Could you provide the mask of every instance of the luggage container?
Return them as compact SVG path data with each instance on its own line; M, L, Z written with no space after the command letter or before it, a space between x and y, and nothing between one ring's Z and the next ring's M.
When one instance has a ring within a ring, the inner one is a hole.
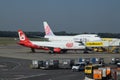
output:
M98 64L99 62L99 58L91 58L90 61L90 63L94 64Z
M105 66L104 58L98 58L98 64L101 64L101 66Z
M93 79L96 80L102 80L102 70L94 69L93 72Z
M59 60L49 60L49 68L54 69L60 68L59 67Z
M99 64L104 64L104 58L99 58L98 61Z
M32 60L32 66L31 64L32 68L39 69L42 65L43 67L43 61L37 60Z
M107 69L105 68L101 68L97 69L102 71L102 78L105 80L106 80L107 76L106 72L107 74Z
M85 58L85 60L86 64L90 64L90 58Z
M85 62L86 58L78 58L78 61L76 62Z
M58 66L61 68L67 69L71 69L74 64L75 61L72 59L65 59L67 60L63 60L61 64Z
M84 62L83 58L79 58L78 61L79 62Z
M49 62L47 61L43 61L43 65L39 68L44 70L45 69L49 69Z
M113 80L120 80L120 69L112 69L111 74Z
M59 60L45 60L47 61L43 61L43 65L39 68L44 69L55 69L59 68Z

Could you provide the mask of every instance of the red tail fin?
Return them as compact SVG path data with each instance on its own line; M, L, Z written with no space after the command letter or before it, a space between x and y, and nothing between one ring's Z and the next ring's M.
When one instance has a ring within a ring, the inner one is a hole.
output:
M27 37L22 30L18 30L18 34L19 36L20 42L30 42L30 41Z

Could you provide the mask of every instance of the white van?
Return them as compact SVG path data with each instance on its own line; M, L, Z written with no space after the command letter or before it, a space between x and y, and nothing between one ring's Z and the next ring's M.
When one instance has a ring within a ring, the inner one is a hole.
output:
M76 71L84 71L84 70L86 63L84 62L81 62L77 63L72 66L72 70L73 72Z

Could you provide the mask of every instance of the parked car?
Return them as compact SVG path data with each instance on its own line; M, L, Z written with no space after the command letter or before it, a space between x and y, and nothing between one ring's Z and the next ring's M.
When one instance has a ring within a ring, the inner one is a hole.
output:
M75 64L72 66L72 71L83 71L85 67L86 63L84 62L80 62Z
M120 67L120 60L117 64L118 67Z
M112 64L118 64L116 63L120 62L120 58L112 58L111 63Z

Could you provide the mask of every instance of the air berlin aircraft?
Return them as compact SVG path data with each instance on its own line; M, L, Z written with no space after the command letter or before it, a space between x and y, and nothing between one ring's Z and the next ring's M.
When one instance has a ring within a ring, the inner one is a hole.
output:
M23 32L22 30L18 30L18 33L20 41L17 43L23 46L31 48L32 51L35 52L35 49L48 50L51 52L49 53L57 53L66 52L68 50L81 50L85 49L85 46L81 43L76 42L72 41L57 42L53 42L43 41L30 41L27 37Z

